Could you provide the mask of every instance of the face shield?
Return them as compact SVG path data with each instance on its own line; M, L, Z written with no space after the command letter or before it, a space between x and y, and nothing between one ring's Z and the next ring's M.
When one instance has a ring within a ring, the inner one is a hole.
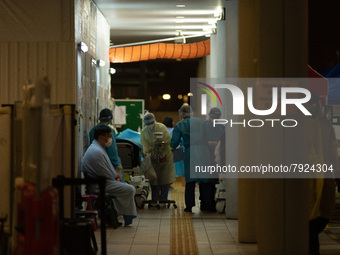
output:
M143 121L145 125L146 126L151 129L153 129L155 125L155 116L151 113L146 113L144 116Z

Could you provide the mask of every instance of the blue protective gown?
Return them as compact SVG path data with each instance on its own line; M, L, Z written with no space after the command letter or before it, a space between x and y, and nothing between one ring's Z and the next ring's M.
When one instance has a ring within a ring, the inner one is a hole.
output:
M205 138L205 130L203 126L203 120L196 117L192 117L184 119L177 123L172 133L172 138L170 143L170 147L175 148L178 146L181 141L181 137L183 139L184 151L184 174L186 182L196 181L197 182L210 182L206 179L196 179L190 177L190 162L192 162L196 165L209 165L210 163L209 151L206 139ZM193 127L190 131L190 125L193 125L194 129Z
M184 160L180 160L182 161L174 162L175 167L175 171L176 177L184 177ZM174 129L174 128L167 127L168 130L171 137L172 137L172 133ZM179 145L179 148L183 148L183 153L184 151L183 142L181 138L181 141Z
M210 187L210 184L214 185L216 179L206 179L199 176L194 176L197 178L190 177L190 168L196 165L200 166L204 166L210 165L210 161L209 150L206 137L206 131L204 127L203 120L193 117L184 119L177 123L173 131L170 146L175 149L183 138L184 152L184 172L186 184L185 189L185 203L187 209L191 209L195 204L195 183L206 184ZM205 197L204 198L205 204L212 199L213 195L210 189L200 189L201 198Z
M135 187L126 183L120 182L114 179L118 176L108 156L103 147L99 144L97 140L94 140L89 147L86 152L83 158L81 167L81 171L87 173L95 178L102 177L106 177L106 187L105 192L115 197L113 201L117 210L120 214L127 215L132 215L136 216L137 214L134 197L135 195Z

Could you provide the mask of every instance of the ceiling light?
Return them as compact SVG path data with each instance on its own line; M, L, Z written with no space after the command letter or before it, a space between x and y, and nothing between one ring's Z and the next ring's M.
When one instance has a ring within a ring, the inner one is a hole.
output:
M97 65L102 67L105 66L105 61L104 61L100 59L98 60L97 61Z
M223 12L221 7L219 7L214 13L214 17L219 18L220 19L222 15L222 11Z
M169 100L171 98L170 94L163 94L163 99L165 100Z
M183 100L186 104L188 101L188 96L186 95L183 96Z
M82 41L79 45L79 46L82 52L83 51L85 54L88 50L88 46L83 42Z
M217 18L219 20L225 20L225 8L223 8L219 7L214 14L215 18Z
M182 16L176 16L176 19L184 19L186 17Z
M113 75L114 74L116 73L116 69L112 68L109 68L109 73Z
M210 30L206 31L205 32L201 30L199 31L192 31L194 30L187 31L189 30L181 32L180 36L204 36L204 35L212 32L211 28ZM178 32L174 32L174 35L179 36Z
M174 12L181 15L212 15L216 13L216 10L178 10Z
M183 4L177 4L176 7L179 8L185 8L187 6Z
M202 25L204 26L200 25L180 25L173 27L177 30L199 30L201 31L203 29L209 30L216 27L214 26L216 25Z
M213 18L179 18L177 19L176 17L175 22L178 23L186 21L184 22L188 23L214 23L219 19Z
M208 24L213 25L217 23L218 19L212 19L208 21Z
M193 96L193 93L190 92L186 95L189 96Z

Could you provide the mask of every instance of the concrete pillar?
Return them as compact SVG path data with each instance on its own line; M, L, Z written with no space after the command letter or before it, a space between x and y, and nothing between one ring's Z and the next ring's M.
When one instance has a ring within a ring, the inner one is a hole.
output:
M226 78L238 78L238 13L237 9L238 4L238 0L231 0L226 2L225 9L225 20L221 20L217 22L217 33L211 36L210 74L210 77L218 80L224 82ZM225 179L224 182L226 189L226 214L227 218L238 218L238 179ZM226 163L237 167L238 160L237 155L238 133L237 128L226 127L226 144L228 145L226 148ZM217 89L217 91L221 97L224 104L222 107L222 118L227 118L227 116L232 116L232 103L231 94L224 89ZM232 120L236 120L235 116Z
M258 32L255 28L257 27L258 17L257 2L255 1L240 0L238 5L239 29L239 78L257 77L257 62L258 54L257 50L258 46ZM238 236L239 242L257 242L256 231L256 216L257 212L256 193L257 183L255 179L239 179L238 185L238 197L239 201L238 206L238 221L239 227ZM248 127L239 129L239 145L238 149L239 155L238 160L240 165L247 165L252 164L251 157L256 149L255 136Z
M217 65L218 51L216 41L217 43L217 35L215 34L211 34L210 41L210 45L211 51L210 49L209 64L209 77L207 78L216 78L217 76Z
M225 12L226 21L225 28L226 33L224 38L226 51L226 78L238 78L238 0L229 0L231 1L226 1ZM238 219L238 179L234 178L235 179L225 179L224 181L226 188L226 218ZM232 127L228 126L226 129L226 162L231 165L238 167L238 131L237 127ZM233 111L231 95L232 94L228 93L227 98L227 107L226 111L227 115L232 117L233 121L237 121L237 116L231 116Z
M290 0L239 0L239 35L240 77L307 77L307 9L307 0L298 1ZM239 241L244 242L258 241L258 254L270 255L308 254L308 188L307 181L302 179L266 179L250 180L244 179L239 182L240 201L239 210ZM240 129L239 164L249 164L269 162L275 165L280 163L287 165L295 161L303 163L305 159L304 140L302 140L303 128L292 129L278 128L272 129L262 128L254 131L249 128ZM254 214L245 211L250 209ZM303 119L300 126L303 127Z

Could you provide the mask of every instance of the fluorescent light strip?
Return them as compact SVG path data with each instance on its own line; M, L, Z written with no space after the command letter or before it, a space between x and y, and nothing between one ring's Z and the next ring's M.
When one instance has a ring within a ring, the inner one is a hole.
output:
M208 29L215 28L215 26L213 25L203 25L205 26L199 25L181 25L173 27L177 30L190 29Z
M216 11L217 10L178 10L174 12L177 14L184 15L215 15Z
M182 19L179 19L173 20L177 23L184 23L182 22L187 23L214 23L218 20L215 18L186 18Z
M206 36L208 34L209 36L212 32L211 30L206 32L204 32L206 33L202 35L202 32L193 31L189 31L181 32L182 37L183 36L194 35L199 35Z

